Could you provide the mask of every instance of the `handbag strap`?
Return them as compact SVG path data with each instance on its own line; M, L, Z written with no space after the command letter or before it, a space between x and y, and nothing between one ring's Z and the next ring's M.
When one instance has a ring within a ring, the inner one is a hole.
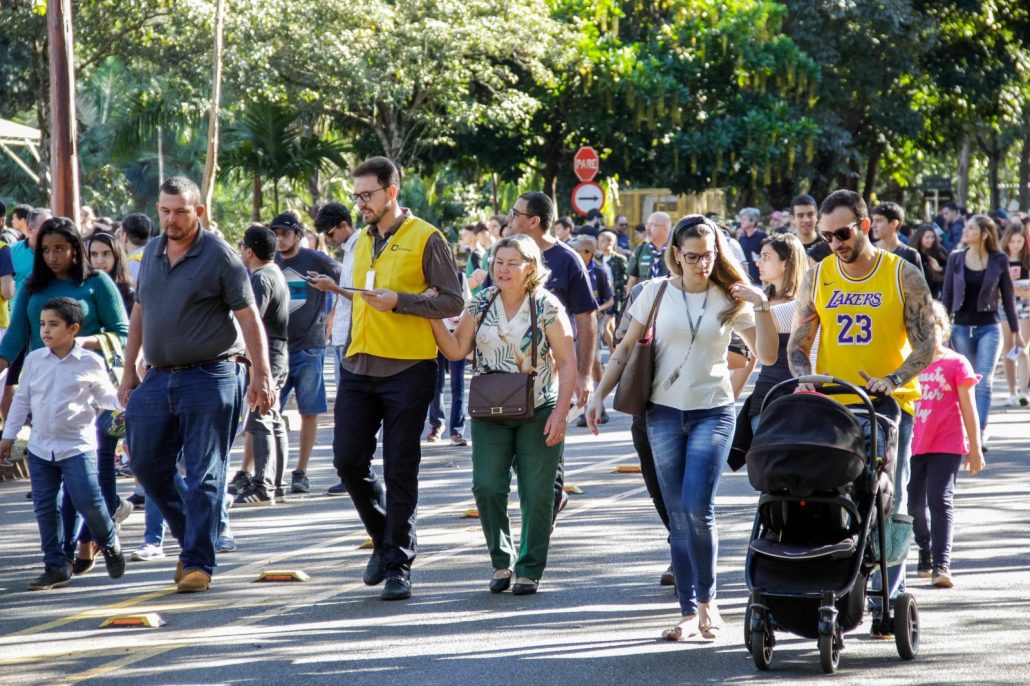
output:
M649 313L645 328L645 335L653 335L656 323L656 319L659 305L667 288L670 280L666 278L661 285Z
M529 297L531 345L531 358L533 365L530 375L535 377L537 373L538 343L537 310L535 299L532 293L528 293ZM477 340L479 331L483 324L486 315L500 294L498 288L489 299L485 308L477 323L473 340L473 368L477 371L479 370L478 361L478 349Z

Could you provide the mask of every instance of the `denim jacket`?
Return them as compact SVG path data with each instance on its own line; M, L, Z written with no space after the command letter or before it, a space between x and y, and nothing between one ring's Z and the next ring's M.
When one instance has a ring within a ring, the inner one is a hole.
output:
M977 298L977 312L998 312L999 290L1007 321L1013 331L1018 331L1018 322L1015 307L1013 285L1008 269L1008 258L1002 251L994 251L989 255L981 288ZM966 281L965 274L965 249L951 252L948 259L944 277L941 301L950 314L954 314L961 308L965 298Z

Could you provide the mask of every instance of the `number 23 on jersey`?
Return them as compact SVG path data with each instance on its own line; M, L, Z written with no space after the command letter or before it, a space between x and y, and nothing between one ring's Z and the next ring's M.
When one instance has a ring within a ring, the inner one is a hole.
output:
M868 345L873 339L872 317L865 314L853 314L837 313L836 320L838 329L837 342L842 345Z

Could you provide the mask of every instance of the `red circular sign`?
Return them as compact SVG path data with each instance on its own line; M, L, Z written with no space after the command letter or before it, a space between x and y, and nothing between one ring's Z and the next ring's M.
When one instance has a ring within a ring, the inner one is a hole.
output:
M605 199L605 194L603 188L598 184L594 182L584 182L574 187L571 197L571 203L574 210L582 216L586 216L590 210L595 209L599 210L604 207Z
M574 154L574 173L581 182L590 182L595 178L599 171L599 157L596 151L590 146L583 146Z

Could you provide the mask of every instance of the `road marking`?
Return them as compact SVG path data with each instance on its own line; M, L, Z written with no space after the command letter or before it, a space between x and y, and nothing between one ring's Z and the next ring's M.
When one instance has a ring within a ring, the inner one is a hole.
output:
M120 610L176 593L176 586L170 586L98 608L88 610L13 632L0 637L0 646L6 645L9 638L30 636L82 620L113 614ZM349 533L318 542L304 548L271 556L235 569L227 573L233 575L253 576L269 566L294 557L315 553L326 547L340 544L353 539L364 541L367 535L363 526ZM611 465L636 455L631 453L616 456L603 461L568 470L566 477L594 470L602 470ZM426 519L454 512L475 504L474 499L441 506L424 514ZM30 656L22 658L0 658L0 665L9 665L37 661L37 657ZM593 509L592 501L577 501L581 505L563 514L563 519L577 512ZM176 612L173 605L162 610L166 612Z

